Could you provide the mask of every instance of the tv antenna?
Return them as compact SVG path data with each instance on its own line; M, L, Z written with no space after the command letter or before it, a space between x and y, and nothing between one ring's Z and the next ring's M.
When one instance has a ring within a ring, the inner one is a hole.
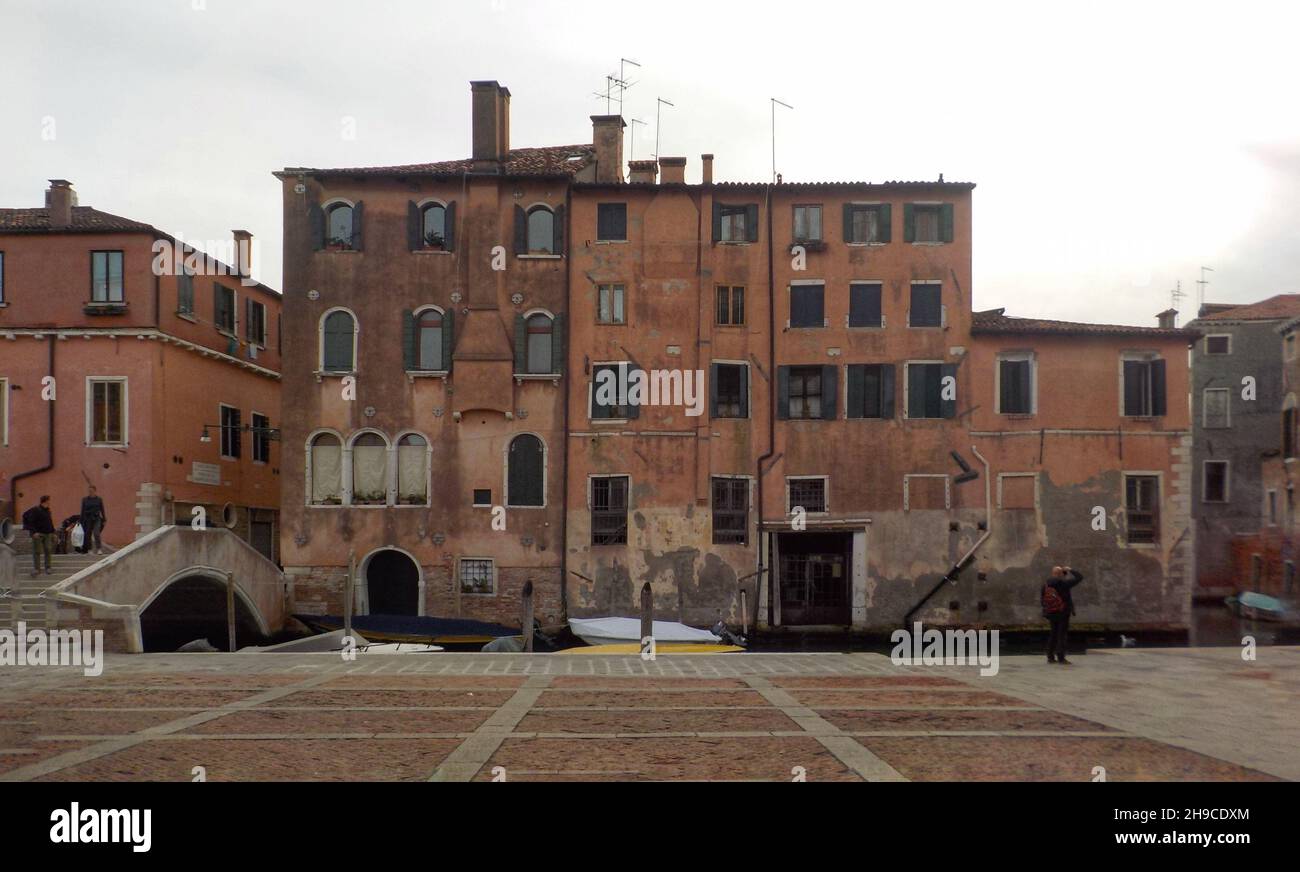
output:
M656 117L656 144L654 157L657 162L660 156L660 114L663 104L675 108L675 104L657 96Z
M1206 276L1206 272L1213 272L1213 269L1205 266L1200 266L1201 277L1196 283L1198 286L1198 306L1205 304L1205 291L1209 281Z
M1170 291L1171 299L1171 308L1177 310L1179 304L1179 300L1187 295L1181 291L1181 280L1178 280L1174 289Z
M775 184L777 177L775 162L775 109L778 104L783 107L788 108L793 110L794 107L774 97L771 97L771 137L772 159L772 180Z
M612 92L615 82L615 77L611 74L605 77L606 83L605 93L592 92L593 96L599 99L604 99L606 104L605 114L609 116L611 107L611 100L613 99Z
M617 79L614 83L618 89L618 96L619 116L623 116L623 101L625 91L636 83L627 81L625 70L625 66L629 64L640 69L640 64L632 59L620 58L620 66L619 75Z
M644 126L646 122L639 119L631 118L630 120L630 149L629 162L635 159L635 135L636 125L640 124Z

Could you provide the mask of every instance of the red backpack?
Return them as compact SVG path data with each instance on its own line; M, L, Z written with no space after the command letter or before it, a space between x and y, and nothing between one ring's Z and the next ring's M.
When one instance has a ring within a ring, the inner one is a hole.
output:
M1042 592L1042 610L1045 615L1056 615L1062 613L1066 610L1066 602L1057 589L1053 586L1049 584L1044 584Z

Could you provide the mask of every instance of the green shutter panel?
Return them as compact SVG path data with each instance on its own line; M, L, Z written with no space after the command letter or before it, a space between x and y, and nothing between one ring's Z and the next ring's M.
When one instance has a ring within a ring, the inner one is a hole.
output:
M422 212L414 201L408 201L408 225L407 229L408 243L408 250L413 251L420 250L423 246Z
M514 221L514 253L518 255L527 253L527 215L521 206L516 205L514 209L515 220Z
M710 363L709 388L709 400L710 418L718 418L718 404L717 400L718 390L718 363Z
M880 225L879 230L880 234L879 241L885 243L892 242L892 205L887 203L879 206L879 221Z
M353 250L359 251L363 251L363 226L364 204L358 201L353 208L352 244Z
M748 365L741 367L740 406L740 416L743 418L749 418L749 375L750 369Z
M953 242L953 204L949 203L944 203L941 208L941 238L943 242Z
M957 364L941 364L940 369L940 382L941 398L945 380L950 377L954 379L954 391L957 372ZM957 403L956 399L950 400L941 399L940 404L940 416L944 418L952 418L956 416L956 409Z
M748 242L757 242L758 238L758 206L755 204L746 205L746 237Z
M253 319L253 300L249 297L245 297L245 314L244 323L245 339L251 341L255 338Z
M559 314L554 317L552 331L552 357L551 372L556 373L564 372L565 351L564 314Z
M566 209L562 204L555 209L553 217L553 253L563 255L565 252L565 221Z
M834 420L837 416L837 402L838 392L837 377L838 367L833 365L824 365L822 369L822 387L821 416L823 420Z
M721 228L722 224L721 211L721 204L715 200L712 205L712 241L716 243L721 240Z
M456 210L456 204L454 201L447 204L444 215L444 246L446 251L453 251L455 246Z
M224 300L221 285L214 285L214 306L213 310L214 314L214 324L220 329L224 329L224 321L223 317Z
M851 204L845 203L842 209L842 236L845 243L856 242L852 235L852 224L853 208Z
M847 405L846 418L862 418L865 405L865 365L848 365L846 374L847 382Z
M777 407L776 411L778 419L788 419L789 394L789 374L788 367L780 365L777 369Z
M915 241L914 218L914 208L912 203L906 203L904 206L904 241L910 243Z
M514 328L514 372L519 373L527 373L527 329L525 317L516 314Z
M1162 359L1151 360L1152 404L1152 416L1164 416L1167 412L1166 369L1166 361Z
M413 371L419 369L419 363L417 351L417 338L416 319L413 311L407 310L402 313L402 344L404 359L404 370Z
M880 413L882 419L893 419L895 412L895 366L891 364L883 364L881 368L881 390Z
M449 372L452 368L452 359L454 339L454 309L448 308L443 315L442 338L442 369Z
M324 214L319 204L313 203L309 206L308 214L309 234L313 250L318 251L324 249L324 241L325 229Z
M640 415L640 404L633 404L628 401L627 410L627 415L628 419L638 419ZM643 372L640 367L633 364L625 364L628 376L628 392L630 395L633 372ZM627 397L623 400L627 403Z

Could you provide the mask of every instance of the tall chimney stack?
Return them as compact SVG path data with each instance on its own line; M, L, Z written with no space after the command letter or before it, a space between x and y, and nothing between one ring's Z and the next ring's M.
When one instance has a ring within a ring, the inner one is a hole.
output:
M252 234L248 231L235 228L232 232L235 242L234 265L238 273L244 277L251 277L252 257Z
M1176 321L1178 313L1176 309L1171 308L1157 314L1158 327L1164 329L1172 329L1176 327Z
M701 154L702 166L702 183L707 185L713 183L713 164L714 154Z
M654 184L658 175L657 162L652 159L647 160L637 160L629 162L629 182L636 184Z
M685 168L687 160L685 157L661 157L659 161L660 171L660 184L685 184Z
M592 115L591 119L593 126L593 143L596 155L596 182L623 182L622 168L623 134L626 124L620 115Z
M71 182L61 179L51 179L49 188L46 193L45 200L52 229L66 229L72 224L72 209L76 204L77 198Z
M509 91L494 81L471 81L472 107L472 158L475 171L499 170L509 150Z

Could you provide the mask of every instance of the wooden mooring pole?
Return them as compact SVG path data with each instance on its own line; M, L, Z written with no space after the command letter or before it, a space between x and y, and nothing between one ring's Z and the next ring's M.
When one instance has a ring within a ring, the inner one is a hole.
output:
M355 574L355 549L350 549L347 575L345 583L344 622L344 637L352 637L352 620L354 596Z
M527 653L532 653L534 649L534 589L532 580L527 580L523 588L521 598L521 621L524 646L523 650Z
M641 590L640 602L641 614L639 648L644 652L646 648L646 638L653 638L653 597L650 583L646 581Z

